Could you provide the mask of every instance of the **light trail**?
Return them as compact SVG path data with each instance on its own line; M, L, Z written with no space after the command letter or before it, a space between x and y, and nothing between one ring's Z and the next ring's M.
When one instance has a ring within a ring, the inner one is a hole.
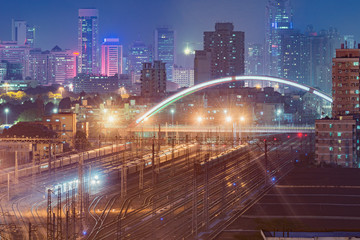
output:
M304 85L305 84L300 84L294 81L280 78L265 76L235 76L233 77L227 77L213 80L203 83L198 84L177 93L164 100L152 108L139 118L136 120L136 124L138 124L165 108L169 105L175 102L184 97L193 93L207 88L225 83L228 83L238 81L264 81L278 83L283 84L297 88L313 94L319 97L328 102L332 103L332 97L312 87Z

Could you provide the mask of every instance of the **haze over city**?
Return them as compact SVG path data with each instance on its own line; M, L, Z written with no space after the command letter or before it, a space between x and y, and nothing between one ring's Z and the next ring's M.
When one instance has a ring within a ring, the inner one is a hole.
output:
M359 0L314 0L124 0L70 0L54 1L2 0L0 11L0 239L59 240L107 240L170 239L223 240L360 239L360 179L360 29L358 25Z

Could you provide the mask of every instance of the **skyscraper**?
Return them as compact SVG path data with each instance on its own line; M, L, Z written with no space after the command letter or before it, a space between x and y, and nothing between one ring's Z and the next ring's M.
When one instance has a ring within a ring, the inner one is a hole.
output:
M218 78L229 76L243 75L245 72L245 45L244 47L245 36L244 32L238 31L234 31L234 27L232 23L215 23L215 31L211 32L204 32L204 51L195 51L195 61L194 65L195 69L195 84L205 81L207 81ZM208 67L210 70L210 79L196 79L200 76L206 76L205 72ZM208 61L211 66L205 66ZM198 68L200 67L205 68L204 70Z
M165 63L166 69L167 79L168 81L172 81L172 72L173 66L176 62L175 52L176 36L175 31L169 28L165 27L160 27L162 28L157 28L155 31L155 60L159 60Z
M100 65L99 56L99 34L98 9L79 9L78 26L78 48L79 52L78 67L78 73L95 74L99 74L100 70L99 65Z
M143 63L152 61L152 57L151 50L144 42L138 40L131 44L129 48L128 63L128 70L130 75L131 73L131 82L134 83L136 82L140 82L141 71L143 66Z
M119 40L118 38L105 38L103 44L102 42L101 51L101 74L108 76L113 76L116 74L122 74L123 59L122 56L122 45L120 45Z
M16 20L12 19L12 41L16 42L18 45L22 45L27 44L33 47L35 43L35 36L36 28L33 26L28 25L26 21L22 20Z
M264 49L262 44L249 44L247 49L246 68L246 75L263 75L264 73Z
M265 30L266 35L265 38L265 64L268 66L266 70L266 74L277 77L281 77L281 54L282 50L281 47L282 35L284 31L288 30L293 29L293 17L291 5L290 0L269 0L266 9L266 16L267 20Z

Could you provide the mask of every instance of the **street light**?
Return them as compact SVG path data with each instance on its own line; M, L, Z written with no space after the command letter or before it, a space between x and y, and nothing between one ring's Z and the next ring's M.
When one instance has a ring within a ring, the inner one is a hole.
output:
M8 118L9 108L5 108L4 113L5 111L6 119L6 126L8 123Z
M241 130L242 126L242 122L246 121L245 120L245 117L241 116L240 118L239 127L239 131L240 145L242 142L241 143L242 134L242 128Z
M56 108L54 108L53 111L54 114L57 114L58 113L58 109Z
M226 119L227 122L231 122L232 120L233 119L229 116L227 116Z
M279 109L278 108L277 113L279 124L279 129L280 127L280 121L281 117L280 116L282 112L282 111L283 110Z
M201 123L203 119L202 118L200 115L197 119L197 122L200 123Z
M172 126L174 126L173 119L173 118L175 111L176 110L172 109L170 110L172 117Z

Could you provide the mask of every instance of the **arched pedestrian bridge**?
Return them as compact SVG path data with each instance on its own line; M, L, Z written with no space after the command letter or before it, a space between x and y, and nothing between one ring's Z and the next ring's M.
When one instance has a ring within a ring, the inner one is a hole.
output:
M169 97L158 104L149 110L139 118L135 121L137 125L146 119L152 116L166 107L171 104L186 96L198 91L214 86L238 81L262 81L282 84L297 88L304 91L309 92L331 103L332 103L332 97L325 93L319 90L309 86L295 82L295 81L279 78L267 76L245 76L241 75L243 76L238 76L228 77L217 79L198 84L179 92Z

